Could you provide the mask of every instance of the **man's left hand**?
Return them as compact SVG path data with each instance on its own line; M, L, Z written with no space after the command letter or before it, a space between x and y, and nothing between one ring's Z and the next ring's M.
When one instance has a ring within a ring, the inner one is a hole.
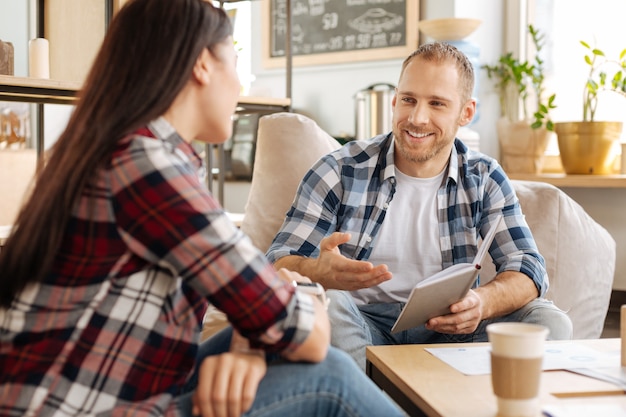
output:
M482 300L476 291L470 290L466 296L461 300L450 306L451 313L447 315L432 318L426 323L425 327L429 330L447 334L469 334L475 331L483 317L482 310Z

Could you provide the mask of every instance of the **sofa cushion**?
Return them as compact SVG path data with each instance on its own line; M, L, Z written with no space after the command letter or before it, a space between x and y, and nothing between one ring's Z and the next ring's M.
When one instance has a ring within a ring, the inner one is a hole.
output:
M252 240L255 245L265 252L284 221L284 217L291 205L300 181L308 170L319 158L341 146L336 140L323 130L312 120L305 116L293 113L281 112L263 116L259 121L254 167L249 195L241 228Z

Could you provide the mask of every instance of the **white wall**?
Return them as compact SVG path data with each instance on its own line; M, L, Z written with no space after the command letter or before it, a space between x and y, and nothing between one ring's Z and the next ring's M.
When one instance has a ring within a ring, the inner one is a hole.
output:
M364 63L326 66L295 67L293 73L292 97L294 110L309 115L324 129L333 135L339 135L343 132L353 134L355 119L353 96L358 91L375 82L387 82L396 84L402 59ZM495 0L420 0L420 19L429 19L449 17L481 18L482 24L467 40L480 45L480 63L494 63L504 51L504 2ZM626 190L568 188L564 190L583 206L591 216L608 230L617 241L617 266L614 289L626 290L626 226L623 221L626 204ZM478 97L480 105L480 118L471 128L480 134L480 150L496 158L500 154L495 129L495 122L499 113L498 99L485 76L484 71L480 71ZM285 71L281 69L266 70L261 67L261 36L253 37L252 70L257 78L252 87L256 92L275 97L285 97ZM260 34L262 30L260 20L261 2L252 2L252 33Z

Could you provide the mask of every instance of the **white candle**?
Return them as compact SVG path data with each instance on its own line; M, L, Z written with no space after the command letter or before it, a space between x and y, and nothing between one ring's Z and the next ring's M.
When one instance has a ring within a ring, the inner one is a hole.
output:
M47 39L41 38L37 38L29 41L29 76L33 78L49 78L49 44Z

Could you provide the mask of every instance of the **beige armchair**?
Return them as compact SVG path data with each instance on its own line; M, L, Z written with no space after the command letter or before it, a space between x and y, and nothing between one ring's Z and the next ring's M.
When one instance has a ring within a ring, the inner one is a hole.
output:
M602 332L609 305L614 276L616 259L616 242L606 230L588 215L580 205L559 189L549 184L529 181L513 181L514 186L527 221L541 253L545 259L550 285L546 298L551 300L568 314L573 323L573 339L599 338ZM480 276L485 277L492 277L496 274L493 265L489 260Z
M545 183L514 181L514 185L527 220L540 250L545 257L551 286L546 296L568 313L574 324L574 338L598 338L602 330L609 303L615 267L616 249L615 242L608 232L596 222L574 201L558 188ZM309 168L322 156L340 146L336 140L326 133L314 122L305 116L291 113L277 113L260 118L255 161L251 187L242 225L243 230L262 251L267 250L293 200L299 182ZM209 310L206 322L209 328L219 322L220 312ZM481 274L483 283L496 274L490 261Z
M241 228L252 240L254 244L264 252L268 249L284 218L292 203L300 181L311 166L322 156L340 147L339 143L324 131L312 120L305 116L293 113L275 113L262 117L259 122L254 167L250 191Z

